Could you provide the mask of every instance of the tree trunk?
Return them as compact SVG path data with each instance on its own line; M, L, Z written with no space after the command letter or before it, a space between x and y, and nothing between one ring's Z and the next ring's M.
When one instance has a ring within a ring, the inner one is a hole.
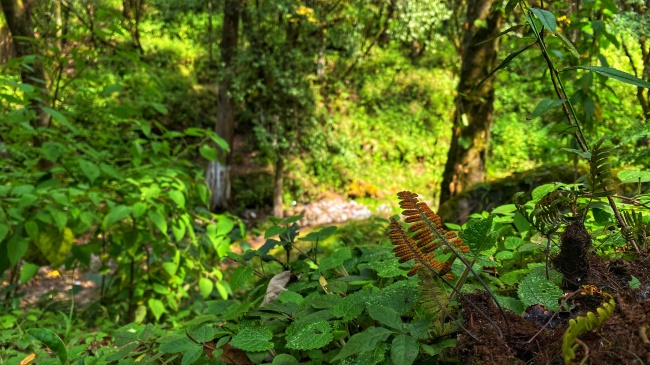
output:
M274 191L273 189L273 208L272 215L278 218L283 218L283 177L284 161L280 154L278 154L275 166Z
M486 40L496 36L500 29L502 21L502 15L500 11L490 11L494 1L471 0L468 1L462 52L462 62L460 74L460 79L457 89L457 96L455 100L456 108L453 122L451 142L440 191L440 204L484 179L487 144L491 125L494 97L494 82L492 78L488 79L476 90L471 89L494 68L498 49L498 39ZM486 23L487 27L477 27L477 19Z
M29 6L21 0L0 0L0 4L4 13L11 36L16 56L21 57L29 55L39 55L35 40L34 31L30 16ZM48 97L46 80L41 57L35 57L30 69L23 66L21 73L21 79L23 83L33 86L37 91L37 95L31 99L30 104L31 108L36 112L36 117L30 122L34 128L44 127L48 127L50 119L48 114L43 109L46 105ZM36 136L33 141L34 146L41 146L41 140Z
M233 145L235 124L235 103L231 96L232 72L232 65L234 56L237 50L238 42L238 34L241 0L226 0L224 8L224 19L221 44L220 45L222 63L224 67L223 72L224 76L218 91L217 119L215 127L215 132L228 143L231 149ZM211 204L211 210L219 210L227 208L229 204L231 184L230 167L232 162L231 153L218 147L218 160L209 162L206 172L206 179L212 193Z

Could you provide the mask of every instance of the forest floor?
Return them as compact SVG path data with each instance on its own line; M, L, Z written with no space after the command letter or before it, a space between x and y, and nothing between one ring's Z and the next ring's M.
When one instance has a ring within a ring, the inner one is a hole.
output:
M603 365L620 364L650 364L650 285L632 290L628 284L633 275L642 283L650 283L650 252L646 251L636 259L629 261L619 259L608 261L594 255L589 257L589 278L587 282L599 289L591 292L579 291L566 295L565 307L554 313L539 306L530 306L522 317L506 310L505 319L486 293L469 295L469 299L479 308L463 304L463 315L466 320L468 333L461 334L456 350L466 363L505 364L564 364L563 353L563 339L571 320L591 312L598 316L603 314L598 308L603 308L612 297L616 305L612 314L604 323L581 335L574 346L576 356L572 363ZM503 331L502 337L494 325L485 320L484 313Z

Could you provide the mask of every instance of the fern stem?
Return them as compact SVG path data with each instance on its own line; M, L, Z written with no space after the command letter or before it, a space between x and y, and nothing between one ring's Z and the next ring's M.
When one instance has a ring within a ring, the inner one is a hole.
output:
M534 26L530 26L537 39L540 46L541 53L547 64L555 92L558 98L566 100L561 106L570 125L578 127L574 136L580 147L583 152L589 151L584 135L578 121L577 114L571 102L566 96L566 90L562 82L561 78L550 57L546 48L542 34ZM607 196L607 200L614 213L620 228L624 230L627 226L616 205L611 196ZM520 4L523 12L528 14L531 20L533 15L530 11L529 6L522 1ZM640 250L634 239L630 239L630 242L638 254L640 254ZM608 191L606 187L603 190Z

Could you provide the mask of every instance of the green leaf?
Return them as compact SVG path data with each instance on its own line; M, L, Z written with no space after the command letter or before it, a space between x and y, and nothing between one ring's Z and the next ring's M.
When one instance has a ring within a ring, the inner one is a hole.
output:
M335 226L331 226L320 229L320 230L315 232L311 232L304 237L303 237L298 240L312 242L318 241L321 241L327 238L333 234L336 231L337 227Z
M267 351L273 348L275 346L271 341L273 337L273 333L269 328L261 327L243 327L232 339L230 344L235 347L248 352L256 352Z
M623 82L629 84L640 87L646 88L650 88L650 82L643 80L632 75L616 69L608 67L596 66L590 66L583 65L567 68L566 70L578 69L582 69L592 71L604 76L612 78Z
M532 119L536 118L557 107L560 106L566 102L566 99L542 99L537 105L534 109L530 118Z
M101 173L99 168L93 163L84 159L79 158L78 161L79 168L80 168L83 174L87 177L91 184L99 177Z
M617 177L620 179L622 184L627 183L644 183L650 181L650 172L646 171L623 170L617 173Z
M466 229L458 235L470 249L474 256L478 256L480 252L489 249L493 247L498 237L498 233L492 231L493 216L489 216L489 218L485 219L472 220L468 222Z
M218 159L218 153L216 149L210 146L206 145L202 145L199 149L199 153L206 159L210 161L217 161Z
M7 235L9 231L9 226L5 224L1 223L0 224L0 242L2 242Z
M163 314L167 312L167 311L162 301L155 299L152 298L148 300L148 305L150 309L156 320L157 321L159 320L162 315Z
M340 300L332 309L332 314L338 317L342 317L342 321L345 322L349 321L354 318L355 318L363 312L366 300L369 298L370 290L368 289L363 289L346 296Z
M628 282L630 289L639 289L641 286L639 279L634 276L632 276L630 280Z
M106 230L113 225L119 221L128 217L131 212L131 208L127 206L123 205L119 205L112 208L109 212L104 218L102 224L102 229Z
M556 19L554 15L550 12L546 10L534 8L530 8L531 12L539 19L547 30L554 34L556 33Z
M419 347L417 341L413 337L401 334L403 335L398 335L393 339L391 349L391 358L393 363L403 365L409 365L413 363L417 357L419 353Z
M533 190L532 195L533 201L537 201L541 199L545 196L563 186L562 184L556 184L552 183L550 184L546 184L539 186Z
M267 239L274 236L285 233L287 229L288 228L275 225L266 230L264 234L264 238Z
M185 198L184 194L180 191L176 190L173 190L168 193L170 199L181 209L185 209Z
M443 350L447 348L451 348L455 347L457 343L457 339L448 339L431 345L421 345L423 352L431 356L437 356Z
M37 265L27 262L25 262L22 266L20 274L20 283L21 285L27 283L38 271L40 267L41 266Z
M319 270L322 272L335 268L343 264L347 260L351 258L351 251L347 247L343 247L334 252L333 254L327 257L323 258L320 262Z
M275 356L271 364L274 365L299 365L299 361L294 357L290 355L286 354L280 354L276 356Z
M151 220L164 236L168 237L167 228L167 223L164 217L157 212L152 210L148 210L148 215Z
M546 308L553 311L557 310L559 306L558 299L564 292L555 284L547 279L542 275L535 273L530 273L519 283L518 292L518 296L526 307L537 304L542 305Z
M217 223L216 230L216 234L221 236L225 236L231 232L235 225L235 224L232 220L227 217L223 215L219 217Z
M68 219L67 214L63 211L55 209L51 207L47 207L59 231L63 231L67 224Z
M219 281L217 281L215 286L218 292L224 301L228 299L229 292L227 288L223 282Z
M287 338L287 348L299 350L310 350L323 347L330 343L333 339L331 328L327 321L319 321L317 322L309 323L293 331Z
M393 332L385 328L379 327L369 327L363 332L352 335L340 352L331 360L334 361L339 360L351 356L360 352L373 350L381 342L386 341Z
M165 105L162 105L164 104L154 102L154 103L151 104L154 109L161 114L166 115L168 114L168 110Z
M192 341L185 335L174 334L174 335L165 336L160 339L161 344L158 349L161 353L174 353L183 352L196 346L196 344Z
M102 96L108 96L112 94L113 93L118 92L118 93L123 89L123 85L119 84L109 84L104 87L101 93Z
M367 309L369 314L371 318L389 327L400 330L404 327L399 313L393 309L388 307L381 306L369 305Z
M199 281L199 288L201 295L204 299L208 297L212 292L214 285L212 281L210 279L206 278L200 278Z
M181 365L188 365L192 364L200 357L203 352L203 346L197 345L195 344L194 346L186 350L185 350L181 363Z
M180 219L173 219L172 222L172 231L175 238L177 242L182 240L185 235L186 229L184 221Z
M61 364L66 364L68 356L65 346L63 342L60 337L50 330L42 328L33 328L27 330L27 333L46 346L54 353L55 353Z
M32 241L33 242L38 242L39 232L38 224L35 222L30 220L24 224L25 230Z
M559 37L561 40L563 44L570 52L574 57L579 59L581 57L580 56L577 50L571 41L567 38L561 33L556 33L555 35Z
M26 239L16 237L8 241L7 252L9 261L12 266L15 265L24 257L28 250L29 246L29 241Z
M67 119L64 115L57 111L47 107L43 107L42 109L56 120L61 123L65 124L69 124L68 120Z
M240 266L232 272L231 276L229 281L232 289L234 290L238 289L246 283L249 279L253 277L253 269L249 267Z

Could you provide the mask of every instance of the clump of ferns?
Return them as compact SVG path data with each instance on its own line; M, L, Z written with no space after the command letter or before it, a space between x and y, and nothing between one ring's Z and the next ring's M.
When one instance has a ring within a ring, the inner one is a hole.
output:
M390 239L395 246L393 250L401 263L411 260L415 260L415 265L408 273L409 277L418 274L421 280L425 302L430 300L429 306L437 307L446 316L450 318L473 338L478 339L465 328L446 309L456 295L465 301L486 319L491 325L495 327L500 337L503 337L503 331L496 323L461 292L461 288L467 276L471 274L483 287L491 297L502 315L509 333L508 321L503 309L490 289L472 267L472 264L464 257L471 250L455 232L449 232L444 229L441 218L430 209L427 204L418 200L418 195L408 191L404 191L397 194L403 211L405 226L392 217L389 227ZM459 280L454 282L455 278L451 271L452 265L455 260L459 260L466 268ZM447 299L443 291L437 290L439 284L434 280L439 280L453 291L451 296ZM442 254L437 257L437 252Z

